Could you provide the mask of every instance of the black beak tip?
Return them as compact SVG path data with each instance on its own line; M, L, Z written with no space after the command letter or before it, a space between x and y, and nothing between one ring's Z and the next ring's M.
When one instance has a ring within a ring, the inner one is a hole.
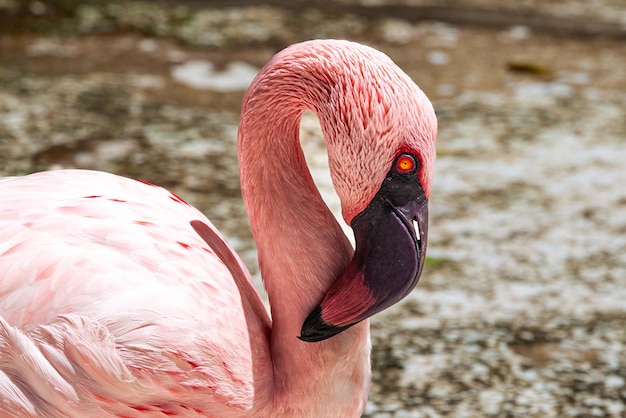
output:
M305 320L301 330L301 335L297 337L302 341L307 342L319 342L338 334L351 326L352 325L344 326L339 326L327 323L323 320L322 315L321 307L319 306L313 310Z

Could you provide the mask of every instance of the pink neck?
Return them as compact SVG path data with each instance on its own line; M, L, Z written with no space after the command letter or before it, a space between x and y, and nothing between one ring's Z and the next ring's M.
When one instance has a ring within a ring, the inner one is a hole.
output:
M314 110L315 104L304 102L306 86L300 86L289 94L271 94L275 91L285 93L282 85L251 94L245 99L239 135L239 153L243 197L249 214L253 233L258 248L261 271L270 302L273 322L271 338L276 398L285 397L284 408L313 408L302 398L288 401L289 396L311 396L311 403L326 403L326 407L335 407L331 399L336 396L338 404L350 404L346 416L365 399L369 378L369 323L365 321L326 341L315 343L306 343L297 339L303 322L312 309L319 304L327 290L347 266L353 253L352 247L317 191L305 162L298 138L298 129L301 115L307 109Z

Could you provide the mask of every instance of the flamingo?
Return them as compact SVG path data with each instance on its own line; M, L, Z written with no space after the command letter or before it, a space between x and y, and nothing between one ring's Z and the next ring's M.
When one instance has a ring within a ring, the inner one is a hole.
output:
M259 73L244 96L238 140L242 192L251 225L270 308L268 312L241 260L208 219L184 200L163 188L107 173L83 170L58 170L0 179L0 416L21 417L358 417L364 410L370 383L370 350L369 317L400 300L412 290L421 275L426 249L428 204L435 156L436 118L428 98L383 52L349 41L317 40L293 45L276 54ZM298 139L299 118L307 109L316 112L326 141L332 181L342 204L342 217L354 230L356 246L354 250L319 194L307 168Z

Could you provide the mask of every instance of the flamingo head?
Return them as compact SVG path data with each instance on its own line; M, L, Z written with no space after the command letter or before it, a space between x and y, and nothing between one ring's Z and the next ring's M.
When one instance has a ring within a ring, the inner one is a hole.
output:
M327 100L316 109L327 143L332 180L341 201L344 220L351 226L355 234L356 250L348 266L305 320L299 338L304 341L313 342L324 340L377 313L404 298L417 284L424 264L426 249L428 221L428 200L430 196L432 172L434 167L437 124L435 113L429 100L410 78L385 55L371 48L353 44L351 48L342 48L339 60L329 59L328 72L334 81ZM334 68L333 62L342 63Z

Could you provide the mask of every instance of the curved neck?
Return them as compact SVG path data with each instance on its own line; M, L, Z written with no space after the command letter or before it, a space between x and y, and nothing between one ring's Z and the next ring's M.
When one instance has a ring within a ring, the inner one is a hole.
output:
M242 190L254 237L258 248L260 268L271 306L274 327L294 322L298 327L292 331L294 337L299 334L302 321L321 300L328 289L347 266L351 258L353 250L339 225L323 201L310 175L298 139L299 113L291 120L282 120L274 114L275 122L265 121L265 129L257 127L252 134L243 134L239 144Z
M307 168L298 137L300 118L306 109L316 111L323 92L311 85L291 83L284 77L269 80L259 77L250 89L244 101L239 133L239 159L241 170L242 193L250 219L253 235L258 248L261 273L269 298L273 321L271 339L275 384L275 398L279 400L283 397L309 395L312 401L334 409L340 404L350 404L345 414L336 416L358 416L359 398L364 404L369 380L369 323L365 321L330 339L319 343L308 343L297 340L303 321L313 308L318 305L329 288L349 264L353 251L341 228L323 201ZM283 413L287 416L288 408L313 408L301 399L282 402ZM293 409L292 414L297 417L299 413ZM328 401L337 397L337 402Z

